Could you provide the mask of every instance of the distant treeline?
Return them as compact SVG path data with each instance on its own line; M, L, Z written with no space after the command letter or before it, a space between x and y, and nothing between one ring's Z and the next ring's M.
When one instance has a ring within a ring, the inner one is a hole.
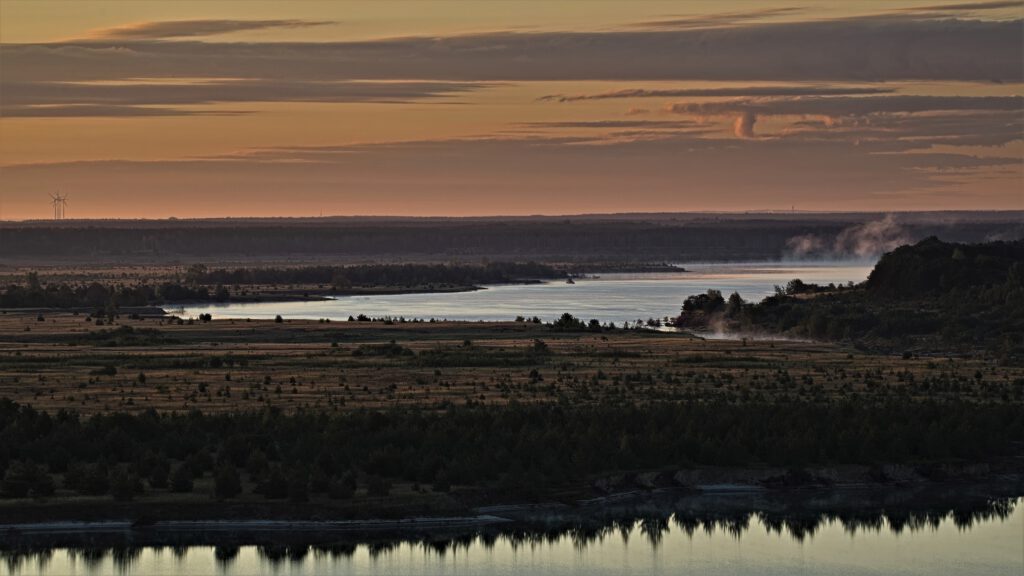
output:
M213 285L297 284L327 285L342 289L354 286L383 286L406 287L437 285L472 286L482 284L506 283L537 279L550 279L565 276L565 272L548 265L535 263L496 262L479 265L439 264L378 264L343 266L310 266L283 268L257 267L209 270L204 266L196 266L190 269L186 280L195 283Z
M36 273L28 273L25 284L12 284L0 290L0 308L92 308L103 314L114 314L117 308L156 305L168 302L225 300L229 299L229 292L222 286L212 290L204 286L193 286L172 282L167 282L154 285L146 284L124 285L107 285L96 282L87 284L73 285L63 283L42 285Z
M795 280L758 304L745 303L736 294L726 298L714 291L686 299L678 324L689 327L714 325L737 331L767 331L817 339L854 341L865 345L892 349L957 350L983 350L1007 360L1024 360L1024 241L971 244L949 243L930 238L913 245L903 246L883 256L865 283L855 287L822 287Z
M106 285L95 282L87 284L43 284L37 273L29 273L23 283L10 285L0 290L0 308L52 307L57 308L84 307L112 311L120 307L156 305L186 301L229 301L233 295L227 286L266 285L315 285L331 291L343 291L353 287L384 287L395 288L468 287L484 284L503 283L562 277L566 272L545 264L497 262L480 265L438 265L415 264L335 266L317 266L286 268L209 269L203 265L192 265L180 280L156 284Z
M445 491L450 485L491 486L511 492L539 494L548 488L582 483L599 475L638 470L675 470L697 465L749 465L761 463L784 467L823 464L935 463L953 460L974 462L1009 454L1024 437L1024 410L1013 404L936 403L847 401L835 403L755 403L739 405L724 402L582 407L526 405L451 408L443 412L390 410L334 414L315 412L282 413L272 410L231 414L107 414L85 419L67 411L52 415L0 400L0 493L8 496L45 495L54 491L56 473L68 489L87 494L111 493L123 498L154 487L190 492L193 479L212 474L223 497L236 495L244 473L267 498L305 499L309 492L327 492L334 497L349 498L356 486L368 486L371 494L384 495L391 481L419 482Z
M529 259L553 261L685 261L775 259L787 255L794 237L811 235L832 240L848 229L880 215L797 215L788 216L734 215L648 219L596 219L592 218L376 220L270 221L178 221L74 224L6 224L0 227L0 258L131 258L156 260L236 258L275 259L299 257L345 259L395 257L418 259L496 258L514 260ZM937 233L951 240L976 242L996 234L1015 239L1024 235L1024 226L1013 216L972 220L968 214L955 222L929 221L924 216L910 219L902 226L907 238L920 239Z

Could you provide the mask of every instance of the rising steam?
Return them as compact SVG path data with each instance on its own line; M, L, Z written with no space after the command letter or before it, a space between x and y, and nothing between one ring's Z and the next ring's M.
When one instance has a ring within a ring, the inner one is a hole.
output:
M788 255L800 259L806 258L861 259L873 258L911 241L908 234L892 215L886 215L884 218L851 226L842 230L831 243L817 234L807 234L793 237L787 241Z

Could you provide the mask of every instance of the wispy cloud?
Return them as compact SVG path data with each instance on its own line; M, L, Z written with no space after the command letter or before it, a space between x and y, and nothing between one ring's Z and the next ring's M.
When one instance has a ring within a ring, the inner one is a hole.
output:
M116 118L182 116L234 116L251 113L247 111L227 110L192 110L177 108L112 105L99 105L79 104L77 105L35 105L31 106L15 105L5 105L0 108L0 117L9 118L57 118L80 117L99 117Z
M398 103L452 96L494 85L486 83L408 81L380 82L344 81L323 82L314 81L219 80L202 82L118 83L40 82L3 82L4 99L0 103L0 116L73 116L77 110L84 116L193 115L197 112L178 107L223 103L292 102L348 103L359 102ZM172 106L176 108L150 108L153 106ZM220 114L208 110L207 114Z
M325 21L293 20L253 20L208 19L200 20L157 21L133 23L115 27L93 30L87 33L84 38L92 40L150 40L203 37L237 32L270 29L292 29L335 24L335 22Z
M884 17L750 24L735 27L692 30L643 30L596 32L569 32L491 33L462 36L401 38L359 42L300 43L279 42L221 43L190 41L100 41L2 46L4 81L122 80L136 78L222 78L226 72L237 78L273 80L394 80L423 79L457 81L690 80L758 82L866 82L908 80L1024 82L1024 21L963 20L895 14Z
M746 87L711 88L707 89L627 89L591 94L579 94L575 95L555 94L542 96L537 100L564 102L633 98L680 97L745 97L768 96L802 96L817 95L822 96L882 94L895 92L895 88L871 87L792 86L751 86Z
M775 116L817 117L824 120L797 122L797 127L854 127L861 131L860 138L869 136L890 140L910 138L908 148L926 147L941 143L966 145L973 143L1001 144L1022 138L1020 111L1024 109L1024 96L953 96L886 95L855 97L783 97L676 103L665 107L671 113L696 116L735 116L734 131L737 137L754 138L754 127L760 116ZM858 136L850 133L836 132L837 137L855 140ZM931 125L932 133L922 134L920 129ZM902 131L912 123L915 131L911 134ZM942 137L940 142L924 136Z
M993 110L1014 111L1024 110L1024 96L942 96L920 95L887 95L868 97L789 97L727 100L722 101L679 103L668 106L668 110L675 113L699 115L717 115L749 112L764 115L813 115L834 117L883 113L909 113L933 111L972 110Z
M631 24L629 27L649 29L695 29L728 26L775 17L799 13L805 9L797 7L781 7L756 10L727 12L695 16L683 16L642 22Z
M996 0L998 1L963 3L958 3L902 8L897 10L903 12L919 12L923 13L932 12L973 12L1005 9L1012 8L1019 10L1022 6L1021 0Z
M537 128L582 128L605 129L640 128L673 129L688 128L702 125L698 122L687 120L667 121L652 120L648 121L638 120L598 120L594 121L557 121L535 122L523 122L518 125Z
M973 112L953 111L948 113L932 112L925 114L879 114L864 118L857 117L822 120L803 120L795 122L782 132L771 136L777 139L828 140L859 142L872 142L879 147L883 142L893 151L924 150L939 146L969 146L998 147L1024 139L1024 117L1017 111L983 111Z

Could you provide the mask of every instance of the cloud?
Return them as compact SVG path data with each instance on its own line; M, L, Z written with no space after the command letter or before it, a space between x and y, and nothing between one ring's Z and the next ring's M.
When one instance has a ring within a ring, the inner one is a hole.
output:
M219 20L210 19L206 20L157 21L134 23L115 27L93 30L86 34L85 39L94 40L151 40L188 37L199 37L254 30L289 28L303 28L333 24L335 22L299 20Z
M687 80L762 82L872 82L906 80L1024 82L1024 20L1005 21L942 19L896 14L892 16L776 23L754 23L734 27L691 30L640 30L593 32L497 32L463 36L398 38L356 42L298 43L293 42L97 41L42 44L2 44L3 81L112 81L144 78L240 78L284 81L385 80L425 79L454 81Z
M181 108L165 109L141 108L147 106L182 106L224 103L265 102L328 102L332 103L373 102L394 103L445 97L485 88L494 84L482 83L408 81L404 82L371 82L349 81L332 82L300 81L289 82L256 80L219 80L211 81L168 83L7 82L3 84L4 97L0 105L0 113L4 116L73 116L77 109L84 116L190 115L194 112ZM61 106L60 112L46 106Z
M907 142L907 148L924 147L937 144L975 144L998 145L1021 138L1019 113L1024 109L1024 96L939 96L893 95L856 97L792 97L680 103L670 105L665 109L671 113L703 117L712 116L735 116L734 131L737 137L753 138L753 128L759 117L770 116L818 117L818 120L796 122L797 131L784 133L779 137L802 137L801 129L834 128L833 137L851 139L858 136L888 139L919 137L921 141ZM934 113L957 113L936 118Z
M198 110L188 110L175 108L109 105L70 105L20 106L0 106L0 117L9 118L47 118L70 117L150 117L173 116L229 116L247 114L251 112L232 110L218 110L214 111Z
M936 5L905 8L898 10L904 12L972 12L990 10L996 10L1010 8L1018 9L1022 6L1020 0L1009 0L1007 1L998 1Z
M599 120L595 121L557 121L535 122L524 122L519 125L538 128L594 128L598 129L613 128L659 128L670 129L695 127L701 125L696 122L687 120L673 121L661 121L653 120L649 121L637 120Z
M909 113L935 111L986 110L1003 111L1024 110L1024 96L942 96L920 95L894 95L866 97L808 97L745 99L722 101L671 104L666 110L678 114L709 115L729 115L737 113L755 113L761 115L794 115L838 117L883 113Z
M732 26L740 23L793 14L805 10L798 7L781 7L756 10L731 12L694 16L661 19L636 23L628 26L634 28L657 29L696 29L727 26Z
M757 117L754 113L744 112L734 121L734 131L737 137L744 138L754 138L754 126L757 121Z
M792 123L789 128L773 137L783 139L832 139L852 141L889 141L894 150L906 150L941 145L998 147L1024 138L1024 117L1016 110L1002 111L970 111L932 112L925 114L882 114L865 117L802 120Z
M537 100L544 101L571 102L580 101L631 98L671 97L747 97L770 96L804 96L817 95L822 96L883 94L896 92L894 88L872 87L834 87L812 86L754 86L748 87L697 89L626 89L602 93L573 95L555 94L542 96Z

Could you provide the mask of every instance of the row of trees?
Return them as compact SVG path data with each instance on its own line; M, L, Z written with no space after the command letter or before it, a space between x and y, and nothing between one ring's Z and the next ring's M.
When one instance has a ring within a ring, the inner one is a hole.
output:
M35 271L27 274L23 283L12 284L0 290L0 308L37 307L89 307L93 308L158 305L171 302L194 301L228 301L232 296L226 285L240 286L253 285L316 285L343 291L355 287L381 287L469 286L563 277L566 272L547 265L534 263L497 262L479 265L427 264L393 264L342 266L313 266L286 268L264 268L210 269L200 264L189 267L181 281L171 281L155 284L102 284L97 282L75 285L64 283L43 284Z
M7 495L46 494L53 487L52 475L62 475L65 488L90 493L133 494L144 482L152 488L191 489L188 480L210 474L224 497L232 495L235 475L244 472L259 492L269 497L301 498L305 490L324 490L343 498L359 482L383 495L389 482L408 481L445 489L449 484L498 487L515 492L539 494L549 487L582 482L591 477L623 470L677 469L694 465L748 465L760 463L782 466L822 464L944 461L952 459L976 461L1008 453L1024 438L1024 412L1017 406L996 404L888 402L782 403L657 403L640 406L567 407L555 405L452 408L442 414L416 410L368 411L340 414L305 412L286 414L271 410L233 414L107 414L84 418L66 411L52 415L8 401L0 401L0 471Z
M0 308L21 308L44 307L60 308L85 307L101 310L108 308L136 306L158 305L166 302L224 300L230 298L227 289L221 286L211 289L207 287L168 282L157 284L107 285L96 282L87 284L73 285L64 283L43 285L35 272L27 274L24 284L11 284L0 291Z

